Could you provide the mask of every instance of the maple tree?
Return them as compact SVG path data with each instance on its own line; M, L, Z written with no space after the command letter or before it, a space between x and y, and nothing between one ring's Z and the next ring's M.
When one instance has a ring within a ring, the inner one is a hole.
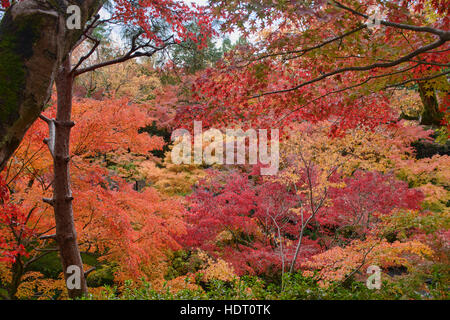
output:
M15 205L10 202L9 191L2 178L0 182L1 187L0 192L2 208L1 224L4 226L11 226L11 232L13 236L19 237L23 234L25 238L30 232L25 225L26 219L25 215L23 215ZM15 255L27 255L23 245L19 241L15 242L7 239L3 233L1 243L1 251L0 259L4 261L15 262Z
M74 102L74 119L79 124L73 129L71 150L72 158L71 164L73 175L75 222L77 229L82 231L79 236L80 250L85 253L94 253L99 256L99 261L119 264L114 278L120 282L129 279L137 280L144 275L152 281L160 278L164 272L166 250L180 248L174 239L175 234L184 233L184 226L180 216L182 209L179 199L169 199L159 194L156 190L148 188L138 192L132 188L132 184L119 176L120 172L113 171L112 159L105 161L107 154L114 154L117 162L133 159L137 154L146 155L150 149L161 148L163 144L161 137L152 137L145 133L139 133L138 129L146 124L147 112L145 106L129 105L127 100L107 100L101 103L94 100L81 99ZM5 174L6 184L2 181L2 217L0 222L2 241L2 252L1 257L7 264L10 275L7 280L12 283L17 279L13 289L8 294L13 297L25 290L33 273L33 264L43 257L57 250L54 244L55 221L48 207L41 205L41 199L48 196L52 178L51 174L52 166L51 155L42 148L42 139L46 134L47 129L44 122L36 122L13 157L9 162ZM55 112L55 105L45 112L49 116ZM12 203L7 187L14 190ZM98 117L104 119L100 131ZM14 267L15 262L23 266L20 270ZM26 216L21 212L28 209ZM20 210L15 204L20 202ZM41 285L36 290L42 290Z
M271 183L261 186L261 195L257 187L246 175L235 172L225 177L217 172L212 174L195 187L195 192L189 197L190 202L187 214L188 232L182 241L185 246L195 248L197 247L212 254L220 253L219 257L231 263L238 274L251 273L265 273L272 267L278 268L282 262L281 256L274 250L279 232L289 232L289 224L283 223L282 231L275 227L289 216L289 202L293 206L294 196L285 192L280 184ZM276 202L281 199L287 201L285 205Z
M291 272L310 256L319 252L324 248L333 247L340 243L335 240L342 237L342 230L354 228L352 232L365 235L373 229L376 221L384 214L390 214L397 209L418 209L420 202L423 198L420 191L408 189L406 183L396 180L390 176L383 176L375 172L362 173L358 172L351 178L341 180L338 176L331 180L318 181L317 168L313 174L312 167L307 165L300 175L292 175L288 170L280 173L280 182L273 181L259 182L251 176L234 172L225 177L217 172L211 174L197 185L194 192L189 198L189 205L187 213L188 233L182 237L182 243L191 248L200 248L231 263L238 274L252 273L263 274L271 269ZM311 233L323 234L320 243L311 239Z
M305 263L305 268L310 268L319 272L315 275L310 271L304 271L305 275L318 278L321 286L328 286L333 281L345 281L350 277L354 275L355 271L373 264L386 268L390 266L405 266L412 267L411 260L406 257L406 255L414 255L421 259L425 259L429 257L433 254L432 250L426 245L417 241L391 243L374 239L369 239L363 242L356 240L346 247L342 248L338 246L325 252L315 256L309 261Z
M423 195L419 190L409 189L406 182L396 180L392 175L382 175L376 172L366 172L356 171L351 178L344 179L345 188L334 188L330 190L330 197L333 203L328 209L328 211L318 218L321 224L338 226L340 228L345 228L352 227L354 233L365 233L374 227L374 221L383 215L389 214L396 209L401 208L415 210L421 209L419 205L423 199Z
M297 121L317 121L333 118L335 124L331 129L335 133L361 125L373 128L380 124L398 120L387 104L390 93L400 87L407 87L418 84L424 106L421 115L421 124L444 125L448 98L448 82L446 77L448 65L448 9L444 2L376 1L357 2L317 1L305 3L272 2L249 0L236 2L212 1L215 13L227 17L223 25L224 30L240 30L245 36L256 34L257 39L232 51L214 67L199 75L194 87L197 102L182 113L181 119L201 118L205 122L221 124L225 122L243 122L262 127L281 126ZM380 29L369 28L367 11L371 5L386 15L379 19Z

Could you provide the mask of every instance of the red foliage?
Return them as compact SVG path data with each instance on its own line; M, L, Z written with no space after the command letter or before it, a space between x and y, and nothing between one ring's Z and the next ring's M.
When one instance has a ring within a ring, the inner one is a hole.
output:
M0 175L0 261L14 262L19 255L28 256L24 246L19 239L27 238L33 235L32 230L26 226L27 221L27 217L15 204L11 202L8 188L5 183L5 182Z
M70 163L74 201L74 217L81 251L92 252L103 255L102 259L116 262L120 265L116 280L138 279L145 275L156 277L163 273L167 250L180 248L172 236L184 232L183 223L180 216L183 208L180 199L163 197L154 188L146 188L140 192L134 190L131 182L119 177L116 172L107 168L104 158L107 154L115 156L109 161L117 161L115 165L131 163L138 156L145 157L151 150L162 147L164 143L160 137L151 136L146 133L139 133L139 129L153 120L146 112L145 106L130 104L126 99L98 101L90 99L76 99L73 105L73 118L77 125L73 128ZM22 231L22 239L28 231L25 225L27 218L38 236L54 234L54 221L50 206L42 203L42 198L49 196L52 180L52 161L51 156L42 141L48 134L48 127L44 121L38 120L32 125L10 163L5 170L8 181L15 191L13 200L20 204L20 210L11 203L6 187L2 185L1 192L0 241L2 256L7 253L9 258L19 254L24 254L23 248L34 250L40 241L34 243L19 241L15 235ZM56 112L53 104L46 111L47 116L51 116ZM29 217L24 215L30 208L34 208Z
M218 256L232 264L237 274L258 274L281 270L283 259L292 260L294 245L285 247L282 253L280 244L291 243L298 235L298 225L299 219L290 209L296 206L297 196L278 183L258 181L244 173L233 172L228 175L221 175L217 172L211 172L207 180L203 180L195 187L195 191L189 198L189 206L186 216L188 227L186 235L180 239L187 248L199 248L213 255ZM319 248L316 242L305 238L302 246L301 259L318 252Z
M144 36L150 40L154 40L157 44L161 45L165 42L154 31L154 19L160 19L169 24L175 35L175 41L180 42L189 39L199 43L200 47L205 47L207 38L212 32L211 25L212 17L206 13L206 7L202 7L195 4L187 5L184 1L168 0L143 0L139 1L117 0L116 5L115 20L138 26L144 31ZM187 29L188 21L196 21L200 29L200 37Z
M345 187L341 188L331 188L329 197L332 199L332 205L318 215L317 219L323 225L333 225L337 226L354 225L365 225L367 229L371 227L377 216L391 213L393 210L402 208L407 209L416 210L420 209L420 203L424 198L423 193L418 190L409 188L406 182L397 180L392 174L388 174L384 175L377 172L370 172L356 171L352 177L348 177L344 179Z
M1 7L6 8L8 8L10 5L10 1L8 0L1 0Z
M211 172L209 176L195 187L194 192L189 198L189 207L186 213L188 228L187 233L180 239L182 244L189 249L199 248L232 264L238 274L258 274L276 272L281 270L283 262L287 265L292 260L299 235L300 217L292 208L302 208L304 220L310 215L307 206L301 206L305 199L289 190L284 185L270 181L264 181L243 173L233 172L228 175ZM313 240L308 234L319 234L337 227L350 226L362 226L363 233L372 227L380 214L386 215L399 208L418 209L423 196L420 191L409 189L406 183L395 179L393 175L383 175L379 173L357 171L353 176L343 179L345 188L330 187L328 200L330 204L321 209L303 236L300 253L295 264L298 268L301 262L322 250L317 240Z
M330 120L335 122L330 134L339 135L347 129L362 126L372 129L381 124L395 122L398 117L391 109L388 102L389 87L396 86L409 79L439 74L448 62L448 44L443 44L439 51L420 53L415 57L420 63L411 60L391 66L380 65L379 61L395 61L411 53L411 43L415 43L417 48L432 43L429 35L409 30L398 32L395 28L385 27L376 32L360 27L366 22L362 16L353 14L332 2L320 1L286 4L276 1L246 0L235 2L220 0L213 3L215 14L226 18L223 26L226 31L238 29L246 35L258 37L258 40L238 45L213 67L198 74L192 89L196 103L179 109L178 119L180 123L192 123L193 119L203 121L204 125L220 127L236 123L261 128L280 127L288 128L292 122ZM426 1L358 1L342 1L346 7L354 9L364 14L374 5L387 14L386 21L409 24L415 26L428 26L442 30L448 30L448 1L433 1L425 6ZM440 14L432 19L427 18L431 8Z

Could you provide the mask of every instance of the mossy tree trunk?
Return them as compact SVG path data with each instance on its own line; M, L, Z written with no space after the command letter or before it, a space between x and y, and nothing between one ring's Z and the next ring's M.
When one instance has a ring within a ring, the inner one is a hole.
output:
M24 267L20 255L19 255L14 263L13 262L12 269L12 274L11 281L8 287L8 291L9 299L16 299L16 294L20 285L21 281L24 271Z
M105 0L28 0L17 2L6 11L0 23L0 170L4 168L5 164L19 145L28 129L39 116L50 96L55 74L63 59L74 47L81 38L83 30L68 30L65 25L67 6L75 4L81 8L81 22L84 26L88 20L96 14Z
M423 110L420 117L420 124L423 125L435 126L438 127L442 125L443 113L439 111L438 99L437 98L436 93L432 86L428 87L426 86L427 82L418 82L418 86L419 92L423 106Z

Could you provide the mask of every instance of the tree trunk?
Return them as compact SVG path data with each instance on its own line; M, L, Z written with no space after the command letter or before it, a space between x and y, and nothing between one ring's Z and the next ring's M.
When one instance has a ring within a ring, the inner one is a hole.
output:
M438 127L442 125L441 122L443 115L439 110L438 102L435 91L432 86L428 90L425 86L427 82L418 82L419 92L423 105L423 110L421 114L420 121L420 125L429 125Z
M69 266L77 266L80 271L80 288L68 289L70 299L79 297L87 293L87 289L80 252L78 246L76 232L74 223L72 202L73 200L70 182L70 172L69 168L70 156L69 149L71 128L74 124L71 120L73 76L70 72L71 70L70 55L67 56L56 76L57 100L57 112L55 124L54 161L53 202L56 225L56 239L58 246L66 283L71 274L67 272Z
M15 261L12 266L12 277L10 285L9 283L8 291L9 299L16 299L16 295L18 288L20 285L24 270L24 267L20 255L18 255Z
M60 0L56 1L32 0L15 2L5 13L0 23L0 171L4 168L5 164L19 145L28 129L39 116L50 96L55 73L64 57L74 48L83 34L83 30L69 30L65 27L67 6L73 4L78 5L81 10L81 25L84 26L88 20L96 14L105 0Z

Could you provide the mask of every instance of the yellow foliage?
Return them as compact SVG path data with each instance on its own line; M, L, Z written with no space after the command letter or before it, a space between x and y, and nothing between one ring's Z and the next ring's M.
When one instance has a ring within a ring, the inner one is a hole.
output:
M84 95L88 97L93 96L97 98L108 97L108 98L115 97L119 98L126 97L135 103L146 101L154 98L154 91L162 86L157 73L153 67L153 60L149 58L142 58L139 60L131 60L118 64L114 64L82 75L76 78L76 87L75 94L78 90L82 90ZM80 56L84 54L89 50L89 46L82 44L74 54ZM100 63L99 55L94 54L86 62L90 64ZM113 52L120 55L121 48L111 48ZM106 52L102 52L104 57Z
M44 275L39 272L29 272L24 275L21 283L16 294L17 298L22 299L29 299L35 297L39 300L50 300L56 297L60 299L68 299L64 278L62 272L57 279L53 279L45 278Z
M187 165L183 164L177 165L172 163L170 159L170 152L168 152L163 162L162 166L158 166L154 161L144 161L138 164L138 169L137 169L144 179L151 182L152 186L161 192L169 196L180 195L185 195L190 193L193 185L198 182L201 178L205 176L205 172L197 165Z
M336 247L314 256L310 260L303 264L303 267L307 269L303 274L309 277L314 275L313 271L316 271L316 277L320 284L325 287L329 286L332 281L342 281L357 269L366 270L369 265L376 265L382 268L386 268L392 266L405 266L409 268L414 268L417 258L423 260L428 258L433 255L433 251L426 245L418 241L398 242L390 243L385 240L377 240L372 238L365 241L356 240L344 248Z
M218 280L227 281L231 281L237 277L232 266L228 263L222 259L214 259L207 255L205 252L199 251L197 256L202 260L203 260L206 266L198 272L203 274L203 281L209 281L214 279Z

